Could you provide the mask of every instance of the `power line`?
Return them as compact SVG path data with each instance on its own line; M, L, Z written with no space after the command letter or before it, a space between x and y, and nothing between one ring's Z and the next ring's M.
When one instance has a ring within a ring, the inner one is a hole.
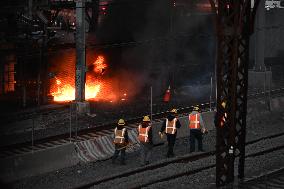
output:
M137 41L132 41L116 43L106 44L90 44L86 45L86 48L93 49L103 49L118 48L131 46L144 45L150 45L154 43L165 43L173 40L177 40L183 38L191 38L210 37L214 37L214 35L204 34L200 34L196 35L192 34L191 35L184 33L179 33L178 35L174 35L165 37L160 37L143 40ZM31 56L39 55L39 52L35 52L37 53L30 53L18 54L18 57ZM74 49L75 47L75 43L68 43L70 44L66 44L65 48L62 50L67 50ZM54 50L48 52L56 52L58 49ZM63 45L58 46L61 47L65 45Z

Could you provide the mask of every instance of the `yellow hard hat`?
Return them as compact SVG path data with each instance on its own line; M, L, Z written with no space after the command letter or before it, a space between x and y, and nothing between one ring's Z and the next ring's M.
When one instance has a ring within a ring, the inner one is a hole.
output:
M124 119L119 119L118 124L119 125L125 125L125 123Z
M192 108L194 109L192 110L196 111L199 111L201 109L197 106L196 106Z
M143 121L146 122L150 122L150 120L149 116L144 116Z
M173 109L169 112L177 114L177 109Z
M223 108L227 107L226 106L226 102L224 100L221 105L222 105Z

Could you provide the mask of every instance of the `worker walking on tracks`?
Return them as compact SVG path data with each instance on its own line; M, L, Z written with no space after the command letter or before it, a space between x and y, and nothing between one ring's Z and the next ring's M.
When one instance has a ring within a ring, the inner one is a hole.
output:
M140 141L141 147L140 156L141 154L141 162L140 164L141 166L149 164L150 157L152 152L153 145L152 136L152 129L149 116L144 116L142 123L138 126L138 140Z
M114 138L115 150L114 154L112 158L112 163L114 164L120 152L121 154L121 164L124 165L125 165L125 155L126 147L128 143L129 140L128 135L127 129L123 126L125 126L125 122L123 119L119 119L118 124L114 131Z
M168 143L168 151L166 156L169 157L173 157L175 156L173 150L175 143L177 133L177 129L181 127L181 125L177 117L177 111L176 109L172 109L167 117L163 123L160 131L159 134L162 137L164 133L166 134Z
M194 152L195 150L195 140L199 141L198 142L198 151L204 151L203 148L203 134L207 132L207 130L204 126L204 124L200 110L198 106L194 107L192 112L193 113L189 114L189 119L190 137L190 152Z

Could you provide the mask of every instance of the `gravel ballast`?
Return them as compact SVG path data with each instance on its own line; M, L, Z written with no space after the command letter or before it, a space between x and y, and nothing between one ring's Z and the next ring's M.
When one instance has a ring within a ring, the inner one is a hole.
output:
M126 166L116 165L112 165L110 160L93 163L79 164L73 167L65 168L57 171L28 178L12 183L12 188L39 188L43 189L48 188L70 188L102 178L128 170L134 169L139 167L139 152L135 152L127 155ZM263 106L263 102L250 101L248 107L247 130L247 141L253 140L265 136L282 132L284 132L283 122L284 118L284 114L280 112L274 113L268 111L264 109L259 108ZM180 186L177 188L188 188L189 185L191 188L198 188L201 182L203 186L210 187L215 181L215 169L204 171L188 178L178 178L182 180L175 182L173 180L168 183L161 183L149 186L149 188L164 188L170 184L173 186ZM280 157L283 156L283 151L281 152L273 152L274 155L266 155L259 158L259 163L256 158L246 160L246 176L257 174L270 168L282 165L283 161ZM154 176L162 176L161 171L157 172L153 171L138 178L134 176L130 177L134 179L126 178L121 179L118 181L114 181L116 184L110 182L101 184L94 188L108 188L112 186L121 187L116 182L123 184L124 188L128 188L128 184L134 185L139 180L143 181L148 178ZM171 173L171 171L181 171L187 168L185 166L198 166L216 162L214 156L200 162L194 162L187 164L171 164L168 168L164 167L162 172ZM262 150L266 147L271 147L276 144L283 143L283 139L278 138L269 140L261 141L256 144L248 146L246 153ZM189 138L181 138L176 140L175 153L178 157L189 153ZM153 151L152 162L155 163L166 160L165 156L167 148L165 143L165 145L155 147ZM209 151L215 149L215 130L204 136L204 150ZM195 187L191 187L193 183L197 183ZM273 161L277 162L274 165Z

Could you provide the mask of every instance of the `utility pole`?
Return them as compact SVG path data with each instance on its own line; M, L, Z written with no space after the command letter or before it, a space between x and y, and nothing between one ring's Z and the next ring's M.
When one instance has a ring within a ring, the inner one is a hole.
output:
M32 19L32 15L33 11L32 13L33 9L33 0L29 0L28 3L28 15L30 19Z
M176 86L175 77L175 73L177 69L176 70L174 54L175 41L172 39L171 39L173 35L173 17L175 2L175 0L169 0L169 30L168 34L170 38L170 39L168 42L168 52L169 70L169 84L174 90Z
M85 93L86 69L86 62L85 57L86 59L85 44L85 0L77 0L76 3L76 62L75 83L75 99L77 102L81 102L85 101Z
M43 33L41 37L40 48L40 59L38 71L37 84L37 105L40 106L42 100L44 104L45 102L46 94L42 91L45 91L46 85L45 87L46 83L45 80L46 78L44 73L46 72L46 70L44 58L44 54L46 49L47 33L46 25L44 25ZM44 76L45 77L42 77L42 73ZM44 70L43 68L44 66Z
M218 46L217 51L216 75L217 77L217 99L216 142L216 187L232 184L235 176L234 173L235 158L239 158L238 169L238 176L240 179L244 178L245 150L246 126L247 102L248 76L249 50L249 41L255 16L256 9L259 3L259 0L257 0L253 7L253 11L251 11L251 1L229 1L217 0L218 5L216 6L214 0L209 0L216 17L217 39ZM224 101L226 105L221 105Z
M258 71L264 71L265 69L264 59L265 37L265 0L260 0L260 5L256 13L256 19L255 30L256 28L255 39L255 70Z
M220 186L232 184L234 180L234 166L236 157L240 158L239 169L240 167L239 177L243 179L243 171L245 151L246 119L247 97L248 68L249 42L250 1L226 1L218 0L217 22L218 44L217 73L217 120L216 129L217 133L216 138L216 185ZM226 102L226 106L222 106L222 102ZM221 120L225 118L223 125Z

